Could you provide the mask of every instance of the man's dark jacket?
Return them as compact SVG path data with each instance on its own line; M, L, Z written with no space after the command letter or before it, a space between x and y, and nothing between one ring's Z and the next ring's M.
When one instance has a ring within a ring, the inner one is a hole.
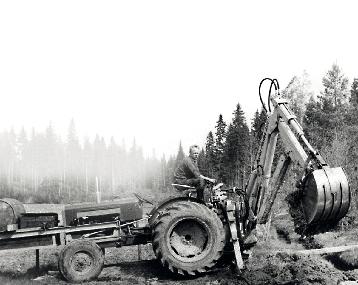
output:
M177 168L174 174L174 179L176 183L184 182L185 180L198 179L200 178L200 174L199 169L197 163L197 161L194 161L190 156L186 156Z

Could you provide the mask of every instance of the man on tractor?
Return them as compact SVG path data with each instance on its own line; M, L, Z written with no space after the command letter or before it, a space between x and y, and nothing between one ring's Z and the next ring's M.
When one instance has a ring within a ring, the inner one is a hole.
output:
M197 191L197 198L203 200L203 194L206 180L211 183L215 183L216 181L215 179L209 178L202 175L199 170L197 160L199 155L200 149L198 145L191 145L189 151L189 156L186 156L178 166L174 173L174 181L176 189L180 190L189 189L184 186L188 186L195 187Z

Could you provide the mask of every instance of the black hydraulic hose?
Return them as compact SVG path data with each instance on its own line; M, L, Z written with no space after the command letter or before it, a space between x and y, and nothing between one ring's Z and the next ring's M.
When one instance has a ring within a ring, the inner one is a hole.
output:
M275 83L277 87L276 91L277 89L279 93L279 89L280 89L278 80L276 78L272 80L275 82Z
M268 80L272 81L271 80L270 78L266 78L262 79L259 85L259 96L262 106L266 113L267 113L267 110L262 98L261 91L261 87L264 81Z
M271 107L270 102L271 102L272 86L276 87L275 88L275 91L277 91L279 95L279 84L277 79L271 79L271 83L268 96L268 104L269 112L271 112Z
M259 85L259 95L262 106L266 113L269 111L270 112L271 112L271 108L270 104L272 91L272 87L273 87L276 89L274 90L278 92L279 95L279 84L277 79L266 78L262 79ZM268 95L268 99L267 103L268 111L266 107L266 106L263 101L261 93L261 88L262 84L267 80L271 82Z
M270 101L271 103L271 98L272 86L275 86L276 89L276 87L274 82L272 79L271 82L269 90L267 102L268 106L269 112L271 112L271 106Z

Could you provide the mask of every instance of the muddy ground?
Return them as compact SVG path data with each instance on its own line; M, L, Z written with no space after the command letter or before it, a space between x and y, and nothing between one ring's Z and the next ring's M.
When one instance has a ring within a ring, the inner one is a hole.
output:
M138 256L138 246L106 249L105 267L97 280L85 284L147 284L192 285L261 284L344 284L341 282L358 280L358 250L326 255L303 254L296 251L307 249L333 247L352 244L358 244L358 224L344 221L334 229L325 233L317 234L313 237L303 237L294 232L294 226L289 216L284 215L274 220L266 235L261 235L258 244L252 248L250 257L245 260L246 269L238 275L229 264L224 265L209 274L194 278L186 278L178 279L169 273L163 270L160 264L156 261L150 244L141 246L141 254ZM57 268L57 258L60 248L40 249L40 272L36 272L35 261L35 250L21 249L0 251L0 284L68 284L61 277Z
M350 252L320 256L321 255L306 255L293 253L297 250L309 248L320 248L326 246L334 246L358 243L358 231L355 227L350 229L338 230L318 235L304 240L290 229L290 224L282 222L272 225L266 241L260 241L252 250L252 255L246 261L246 269L238 276L228 265L224 266L209 274L194 279L190 278L177 279L162 269L155 259L150 244L141 246L141 253L139 261L138 246L106 249L106 257L105 266L98 279L86 284L157 284L182 285L252 284L338 284L343 281L358 280L358 270L357 261L358 253ZM66 284L57 270L57 259L58 249L40 250L40 271L38 276L35 269L35 250L8 250L0 252L0 284Z

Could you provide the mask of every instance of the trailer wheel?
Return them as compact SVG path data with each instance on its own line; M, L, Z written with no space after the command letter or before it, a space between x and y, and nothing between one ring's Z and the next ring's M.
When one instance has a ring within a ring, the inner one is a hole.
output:
M101 273L104 263L104 256L103 252L99 246L95 242L83 240L77 240L68 244L64 247L60 253L59 258L59 270L62 276L67 280L71 282L77 282L88 281L96 278Z
M225 233L223 225L216 213L204 205L191 201L178 201L167 206L157 218L153 230L153 248L157 258L159 259L163 266L172 272L181 275L196 275L209 271L215 266L222 255L225 242Z

